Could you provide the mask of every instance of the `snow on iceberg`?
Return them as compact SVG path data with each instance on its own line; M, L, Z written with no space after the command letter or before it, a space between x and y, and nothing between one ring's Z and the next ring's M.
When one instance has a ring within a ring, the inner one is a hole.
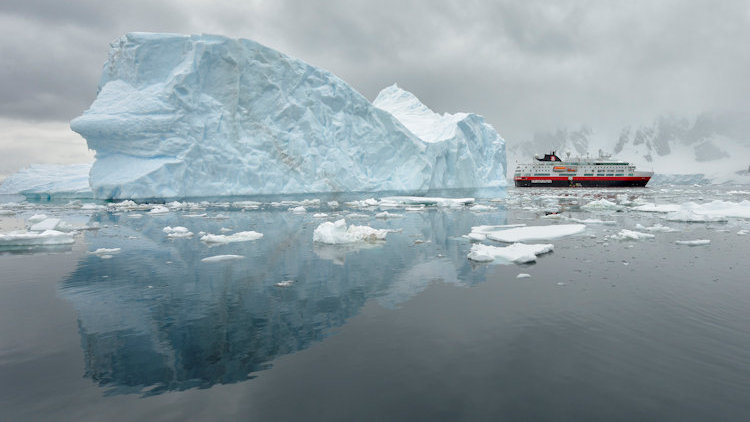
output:
M429 189L505 186L505 142L479 115L467 114L455 123L455 136L439 138L414 133L389 112L373 104L333 74L249 40L210 35L130 33L113 42L100 82L97 97L88 110L71 122L71 128L82 135L97 155L89 176L95 198L136 198L390 190L423 192Z
M334 222L325 222L321 224L314 230L313 237L314 242L326 244L346 244L370 241L385 240L388 233L394 230L382 229L375 229L368 226L363 226L351 225L347 227L345 219L341 219Z
M499 259L516 263L527 263L536 261L536 256L542 254L550 252L555 248L552 244L531 244L515 243L508 246L502 247L480 244L473 244L467 257L471 260L479 262L487 262Z
M488 239L508 243L542 240L547 240L554 239L579 233L584 231L586 227L584 224L561 224L559 225L533 226L519 227L502 230L487 232L485 237Z

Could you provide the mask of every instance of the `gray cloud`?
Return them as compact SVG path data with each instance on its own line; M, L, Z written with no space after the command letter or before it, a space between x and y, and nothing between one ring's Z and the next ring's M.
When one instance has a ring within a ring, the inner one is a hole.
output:
M616 132L625 125L649 121L664 113L692 116L712 110L750 110L750 50L750 7L746 1L587 1L459 1L437 0L428 2L385 0L377 2L335 0L316 2L284 0L269 2L134 1L122 2L76 1L63 6L57 1L4 0L0 6L0 117L25 121L66 121L80 114L94 98L101 66L105 59L110 41L129 31L217 33L235 37L251 38L334 72L372 100L382 88L396 81L437 111L472 111L483 115L509 140L532 138L534 131L587 124L595 130Z

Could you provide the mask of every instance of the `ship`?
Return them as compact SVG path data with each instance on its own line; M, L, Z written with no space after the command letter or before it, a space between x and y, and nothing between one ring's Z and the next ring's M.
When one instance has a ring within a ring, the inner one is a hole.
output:
M553 152L542 157L536 156L534 162L523 164L518 164L514 172L513 179L516 187L645 187L648 182L653 175L653 171L637 171L636 166L627 162L610 159L610 157L602 154L597 158L579 158L563 161Z

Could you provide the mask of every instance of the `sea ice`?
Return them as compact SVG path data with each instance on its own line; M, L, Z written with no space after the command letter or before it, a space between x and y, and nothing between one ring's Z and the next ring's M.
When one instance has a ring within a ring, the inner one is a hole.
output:
M286 287L290 287L294 284L294 280L285 280L274 284L276 287L280 287L284 288Z
M156 215L165 214L170 212L169 208L166 207L161 205L158 205L154 207L147 213L149 214Z
M57 218L47 218L34 224L29 227L29 231L35 231L58 230L58 226L61 223L61 219ZM63 231L62 229L58 231ZM31 221L31 219L28 220Z
M638 224L634 228L641 230L645 230L653 232L665 232L663 233L672 232L679 232L679 230L677 229L662 225L658 223L653 226L647 227L642 226L644 225Z
M474 203L475 198L444 198L438 197L394 196L382 198L382 201L403 206L406 205L434 206L441 207L460 207Z
M166 233L168 238L188 238L193 236L193 233L189 231L186 227L180 226L170 227L172 226L167 226L163 228L163 232Z
M453 122L453 135L437 138L405 127L401 104L415 105L418 99L394 86L383 90L375 106L337 76L250 40L237 40L215 35L195 35L130 33L113 42L99 84L97 97L88 110L71 122L71 128L82 135L97 156L89 175L94 196L100 198L161 198L201 196L356 191L423 191L440 188L496 187L505 185L505 142L479 115L463 114ZM424 114L422 128L434 123L433 116Z
M0 233L0 247L5 246L37 246L60 245L71 244L75 242L73 234L52 230L47 230L42 232L27 232L17 231L6 233Z
M551 244L532 244L514 243L508 246L502 247L480 244L473 244L467 257L471 260L479 262L487 262L499 259L516 263L527 263L536 261L536 256L545 253L551 252L555 247Z
M237 255L227 254L225 255L217 255L208 257L201 259L201 262L210 263L229 261L242 259L245 257L241 255Z
M581 206L581 208L591 211L610 210L618 210L623 208L623 206L613 202L606 200L608 199L601 199L592 201L586 204Z
M561 224L559 225L533 226L520 227L494 231L486 233L487 239L509 243L542 240L548 240L576 234L584 231L586 227L584 224Z
M313 237L314 242L326 244L346 244L367 241L385 240L388 233L392 232L392 230L382 229L375 229L368 226L363 226L351 225L347 227L345 219L341 219L334 222L325 222L321 224L314 230Z
M242 231L244 232L239 232L229 235L225 235L207 234L202 236L200 240L207 243L216 243L221 244L237 242L251 241L259 239L263 237L264 234L253 231Z
M706 245L710 244L711 241L707 239L700 239L696 240L679 240L675 241L675 244L681 245L696 246Z
M655 235L648 233L639 232L625 229L623 229L615 235L611 235L610 238L617 240L638 240L654 238Z
M378 213L374 216L377 218L383 219L394 218L402 218L403 216L402 214L392 213L387 212L389 211L385 211Z
M515 277L518 278L530 278L531 276L530 274L526 273L520 273Z

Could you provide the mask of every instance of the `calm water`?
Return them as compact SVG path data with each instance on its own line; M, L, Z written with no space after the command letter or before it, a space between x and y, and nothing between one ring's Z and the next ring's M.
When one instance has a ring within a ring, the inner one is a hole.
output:
M750 192L706 187L657 187L631 190L514 190L480 193L478 203L491 207L490 211L429 207L422 211L388 210L402 218L375 219L381 209L344 203L330 208L327 197L300 215L273 201L303 198L260 198L257 210L215 201L154 216L146 210L86 210L61 202L5 204L16 215L0 215L0 232L20 227L32 214L43 213L77 224L99 225L100 229L81 232L73 246L0 251L0 420L543 420L746 420L750 412L750 237L736 234L750 227L750 219L711 223L666 222L661 214L621 211L586 211L579 206L602 197L621 202L641 199L659 203L750 199ZM607 220L615 224L589 224L582 234L554 240L555 250L530 265L472 263L466 257L472 243L462 237L478 224L556 224L565 222L543 217L552 209L570 218ZM343 217L350 223L397 230L385 242L342 247L312 244L312 232L321 223ZM198 232L217 233L254 230L265 234L260 240L210 247L199 240ZM607 237L621 230L657 223L681 230L640 241L617 241ZM185 226L197 235L187 239L167 239L164 226ZM223 254L243 255L244 259L215 263L200 262L202 258ZM709 246L681 246L675 240L711 239ZM100 248L121 248L109 257L89 253ZM291 287L277 287L276 283L290 280Z

